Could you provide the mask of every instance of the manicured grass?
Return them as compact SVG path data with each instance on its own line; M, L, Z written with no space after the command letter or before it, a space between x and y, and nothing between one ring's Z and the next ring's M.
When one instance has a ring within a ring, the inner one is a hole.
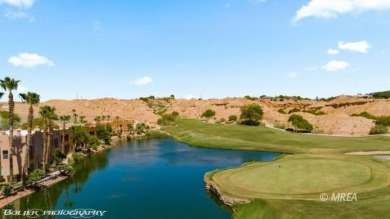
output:
M336 137L289 133L264 127L252 127L233 125L211 124L194 120L179 120L176 127L164 128L178 140L194 146L205 147L248 150L271 151L295 154L267 163L258 162L246 164L238 168L209 172L205 177L216 183L223 193L229 196L249 198L254 200L250 204L233 206L234 218L242 219L281 218L388 218L390 213L390 161L384 161L369 157L343 155L347 152L362 151L390 151L390 138L385 136L353 137ZM349 193L357 193L358 201L348 202L342 202L320 201L320 193L326 193L330 195L334 192Z
M220 188L228 194L235 197L254 198L281 199L297 199L318 201L321 193L345 192L350 193L360 193L372 191L387 187L390 183L390 171L385 165L375 162L370 159L343 155L290 155L273 162L261 163L257 162L240 167L225 170L214 173L211 178Z
M163 129L173 135L175 139L186 143L195 146L216 148L237 149L249 150L270 151L288 153L311 153L315 154L334 153L343 153L357 151L390 151L390 138L385 136L349 137L338 137L291 133L260 126L261 127L252 127L237 125L212 124L195 120L177 120L177 126Z

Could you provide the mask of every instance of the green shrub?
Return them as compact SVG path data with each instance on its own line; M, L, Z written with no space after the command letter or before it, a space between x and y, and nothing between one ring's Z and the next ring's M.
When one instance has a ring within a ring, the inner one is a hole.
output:
M145 137L148 139L163 139L171 137L167 134L163 132L155 131L151 131L147 133L146 132Z
M165 114L161 115L161 117L162 118L158 119L157 123L158 125L167 126L176 124L174 122L177 116L178 116L178 112L173 112L170 114Z
M287 114L283 108L282 108L277 111L282 114Z
M376 117L376 125L390 126L390 116L378 116L380 117Z
M373 127L372 127L369 133L370 135L381 134L386 134L388 132L387 127L386 127L382 125L377 125Z
M208 109L204 112L203 111L202 117L209 118L213 117L214 115L215 117L216 112L214 110Z
M7 185L2 185L0 190L0 194L3 195L9 195L13 193L14 191L14 189L12 185L6 184Z
M73 160L75 163L79 162L83 159L83 155L80 153L73 153L72 156Z
M390 98L390 91L386 91L382 92L377 92L373 94L373 97L377 99L386 99Z
M315 115L325 115L326 113L322 111L318 111L317 109L312 109L308 110L304 110L303 112L309 113Z
M367 112L363 112L359 114L353 114L350 116L359 116L364 117L368 119L376 120L377 119L376 116L373 115Z
M288 114L295 113L296 112L300 112L301 110L297 108L296 108L289 110Z
M363 112L359 114L353 114L350 116L360 116L364 117L368 119L376 120L376 125L389 126L390 126L390 116L375 116L367 112Z
M233 122L237 121L238 119L239 118L235 115L231 115L228 117L228 121Z
M174 117L178 117L179 116L179 112L175 111L174 111L170 114Z
M70 165L66 164L62 164L58 166L58 170L59 170L61 174L66 175L73 175L75 171L73 167Z
M313 129L313 125L311 124L305 119L302 116L294 114L290 116L288 121L292 123L292 125L297 129L294 131L299 131L297 132L304 131L311 132Z
M249 104L247 105L246 105L241 108L240 123L240 124L253 126L257 126L259 125L264 113L261 106L257 104Z
M54 166L56 166L62 162L62 160L66 158L66 155L62 153L60 149L58 149L58 148L54 150L53 155L53 162Z
M247 95L245 96L244 97L244 98L252 101L259 99L256 97L252 97L248 95Z
M41 169L35 169L34 171L29 174L27 182L29 184L35 185L37 182L45 176L45 172Z

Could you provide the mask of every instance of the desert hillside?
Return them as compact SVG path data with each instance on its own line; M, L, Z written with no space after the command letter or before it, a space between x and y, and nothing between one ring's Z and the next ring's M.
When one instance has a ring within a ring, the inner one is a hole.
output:
M292 112L302 115L306 119L313 124L315 133L342 135L366 135L375 124L372 120L358 116L350 116L353 114L359 114L363 112L367 112L376 116L390 116L390 100L381 100L357 97L340 96L330 101L298 100L263 99L251 100L244 98L233 98L202 100L194 99L189 100L168 98L148 100L124 100L107 98L91 100L52 100L42 103L35 107L35 113L38 117L39 106L48 105L56 107L57 115L73 115L75 111L78 116L84 116L86 121L93 122L96 116L110 117L111 121L117 118L133 121L155 124L160 117L158 113L178 111L181 118L195 118L200 119L203 112L208 109L216 110L216 116L209 122L220 122L228 119L230 115L240 115L240 110L243 105L251 103L256 103L262 106L264 111L264 117L263 122L270 126L282 126L289 127L288 119ZM23 103L17 103L15 107L15 112L21 116L23 121L27 119L28 105ZM2 109L7 109L6 103L3 103Z

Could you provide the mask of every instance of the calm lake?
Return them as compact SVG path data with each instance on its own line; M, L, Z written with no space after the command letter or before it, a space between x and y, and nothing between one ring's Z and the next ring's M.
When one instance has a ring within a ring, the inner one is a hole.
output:
M77 168L77 174L73 177L49 188L17 201L5 208L18 210L39 209L43 210L90 209L107 211L103 217L93 217L100 218L153 219L157 218L176 219L200 219L223 219L231 218L231 213L228 208L220 206L213 196L209 195L204 188L203 176L207 172L214 169L238 166L245 162L256 160L269 161L280 155L279 153L257 152L195 148L169 139L164 140L138 141L116 147L106 152L96 154L84 160ZM55 218L72 218L69 216L57 217ZM24 218L22 217L5 217L9 218Z

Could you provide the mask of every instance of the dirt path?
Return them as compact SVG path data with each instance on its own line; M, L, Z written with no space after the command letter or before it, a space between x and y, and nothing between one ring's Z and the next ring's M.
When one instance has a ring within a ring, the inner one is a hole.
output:
M390 151L373 151L367 152L359 151L357 152L353 152L347 153L345 154L352 155L390 155Z

